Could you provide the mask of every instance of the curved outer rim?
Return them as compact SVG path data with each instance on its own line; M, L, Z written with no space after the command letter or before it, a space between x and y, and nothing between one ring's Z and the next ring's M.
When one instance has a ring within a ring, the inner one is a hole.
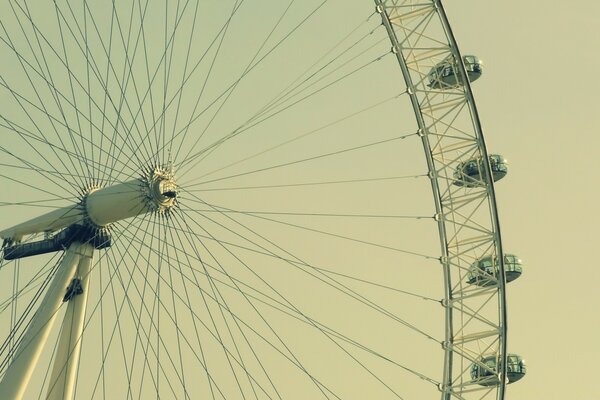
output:
M445 342L443 346L445 350L443 380L440 389L442 393L442 400L448 400L454 395L459 398L464 398L452 387L454 324L453 306L448 305L452 299L452 278L450 268L448 234L441 197L440 180L432 153L432 148L429 138L429 132L423 116L423 111L416 94L417 89L411 76L406 60L403 55L401 43L392 24L390 16L385 6L386 0L374 0L377 12L381 15L383 23L392 44L392 51L395 55L401 68L418 126L424 149L429 173L437 216L443 216L437 219L442 255L440 259L444 272L445 316ZM431 0L432 5L438 15L449 45L451 54L458 60L457 67L463 81L466 100L473 122L476 143L480 154L487 162L483 162L486 186L487 198L490 209L495 253L499 261L498 298L498 323L499 327L498 338L498 359L501 360L498 375L499 381L496 399L504 400L506 383L507 339L506 281L504 259L497 206L494 187L489 160L481 125L473 94L456 40L451 28L441 0ZM419 5L424 4L420 0Z
M499 339L499 356L501 360L501 367L499 373L499 377L501 384L499 387L498 399L504 400L507 377L507 331L508 327L507 320L506 280L505 263L500 227L494 183L492 176L489 157L481 124L474 97L464 64L454 35L450 25L441 0L433 0L438 7L442 23L450 41L451 47L456 58L461 61L459 64L459 71L462 77L463 82L466 82L465 89L469 106L474 119L474 123L481 153L486 161L483 165L484 167L487 185L488 199L492 213L492 220L496 252L499 262L499 270L501 279L499 279L499 306L500 304L499 316L501 329L501 335Z

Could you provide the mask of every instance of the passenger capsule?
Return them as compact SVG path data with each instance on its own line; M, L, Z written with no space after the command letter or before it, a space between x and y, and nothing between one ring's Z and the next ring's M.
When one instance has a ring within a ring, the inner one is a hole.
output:
M458 164L454 173L454 184L458 186L473 187L484 186L485 182L483 178L484 174L483 158L479 157ZM492 154L489 157L492 176L494 182L498 181L506 176L508 171L508 162L502 155Z
M483 287L492 286L497 284L497 275L499 268L496 256L486 256L476 261L470 268L467 274L467 283ZM513 281L521 276L523 268L522 262L517 256L510 254L504 254L504 262L506 282L510 282Z
M453 56L450 57L439 63L431 69L428 75L429 83L429 87L436 89L446 89L455 88L463 84L462 80ZM481 77L483 69L483 61L476 56L472 55L465 55L463 58L463 62L470 82L473 82Z
M494 386L499 384L498 373L498 355L490 355L482 358L471 366L471 376L474 382L483 386ZM508 384L513 383L523 378L526 373L526 367L525 360L517 354L507 354L507 374Z

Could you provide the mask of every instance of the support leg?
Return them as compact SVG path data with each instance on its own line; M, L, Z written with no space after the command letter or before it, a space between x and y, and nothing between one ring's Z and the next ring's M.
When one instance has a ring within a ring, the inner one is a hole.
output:
M80 250L83 245L75 242L68 249L44 298L29 327L26 332L13 360L0 384L0 399L11 399L18 400L22 399L28 383L49 335L53 324L63 300L66 288L74 276L80 257Z
M81 347L81 341L84 325L84 320L88 295L89 274L91 269L94 247L88 244L81 248L78 268L74 278L80 280L83 293L75 296L69 300L61 331L60 337L48 390L47 400L71 400L73 397Z

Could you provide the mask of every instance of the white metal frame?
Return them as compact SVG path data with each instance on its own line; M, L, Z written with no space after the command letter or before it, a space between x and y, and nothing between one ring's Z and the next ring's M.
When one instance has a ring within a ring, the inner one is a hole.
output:
M88 277L92 262L94 248L91 244L73 243L66 251L50 286L36 314L27 330L3 379L0 383L0 398L7 399L22 399L30 379L45 345L64 298L65 292L70 282L76 278L80 279L84 293L73 297L68 303L66 313L62 324L60 337L53 368L47 399L52 400L71 399L73 395L82 337L87 299Z
M61 306L68 286L75 279L79 279L83 293L69 298L62 324L47 396L47 400L69 400L73 398L85 316L89 283L88 277L92 267L94 245L89 242L81 243L74 241L67 249L41 305L28 328L0 384L0 398L17 400L22 398L45 345ZM176 185L170 176L163 176L155 170L147 179L138 179L100 189L95 188L85 195L81 207L71 207L59 209L4 230L0 232L0 237L11 242L18 241L25 235L54 231L76 224L90 224L98 229L118 221L172 206L176 200L162 195L162 190L174 190Z
M456 63L464 85L444 90L428 87L427 74L440 61L450 58L462 59L440 0L374 0L402 71L417 122L427 162L436 210L435 218L438 224L445 293L442 305L445 309L444 372L440 388L442 400L493 397L500 400L505 398L507 325L504 259L493 181L489 162L484 163L484 178L481 186L465 187L454 185L455 167L462 161L477 157L489 160L474 99L462 61ZM93 244L75 242L68 248L53 280L0 385L0 398L21 399L46 342L63 301L66 287L75 277L81 280L83 295L73 297L67 304L47 397L52 400L73 398L87 299L88 279L94 252ZM10 240L18 240L24 235L58 230L76 223L86 222L102 227L120 220L170 207L175 200L162 196L161 186L176 187L170 176L155 171L147 177L102 189L89 190L81 207L60 209L0 232L0 237ZM466 284L465 277L470 265L483 255L494 255L499 261L499 278L496 286L482 287ZM470 366L492 352L501 362L497 386L485 387L470 378Z
M442 255L440 259L444 272L445 341L443 345L445 352L443 380L439 387L442 400L493 397L503 400L505 395L507 323L504 260L494 188L489 162L484 163L484 179L480 187L465 188L454 185L454 171L458 163L476 157L489 160L476 107L461 55L444 11L441 1L375 0L377 11L381 16L405 80L425 152L436 210ZM495 255L500 259L498 285L483 288L464 283L464 275L473 262L486 253ZM428 72L445 59L459 60L457 67L464 85L441 90L428 87ZM498 374L498 384L492 387L480 386L469 376L471 364L480 362L483 356L494 352L501 362ZM498 306L490 313L487 309L491 301Z

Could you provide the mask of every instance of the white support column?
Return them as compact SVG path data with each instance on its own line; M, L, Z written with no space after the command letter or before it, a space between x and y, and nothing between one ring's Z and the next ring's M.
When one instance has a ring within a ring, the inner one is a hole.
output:
M69 300L65 316L63 322L58 346L54 360L54 364L47 395L46 400L71 400L73 397L81 347L81 339L84 326L84 320L88 296L89 276L92 264L94 247L88 244L84 244L80 249L80 257L77 271L74 278L80 279L83 293L75 296Z
M74 243L69 247L41 304L21 342L13 360L0 384L0 399L20 400L23 396L35 367L49 335L54 321L57 315L67 288L73 277L80 259L80 255L82 244Z

